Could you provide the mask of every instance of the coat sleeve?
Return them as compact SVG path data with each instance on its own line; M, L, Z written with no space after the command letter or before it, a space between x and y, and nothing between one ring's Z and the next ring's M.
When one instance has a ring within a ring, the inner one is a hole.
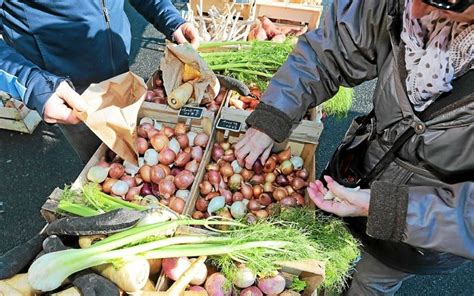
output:
M172 4L170 0L128 0L132 5L140 14L144 16L147 21L154 25L154 27L165 35L167 39L172 40L172 35L180 25L186 22L180 15L176 7Z
M259 104L256 109L247 120L247 124L261 130L278 142L285 140L289 135L292 124L300 121L308 109L317 105L332 97L338 90L340 85L352 87L378 76L378 65L382 64L391 50L389 35L387 28L387 1L365 0L350 1L346 0L335 0L327 13L321 28L307 33L299 38L295 48L286 61L272 79L262 98L263 104Z
M399 186L385 182L375 181L371 187L371 198L367 228L367 234L379 239L401 241L416 247L431 249L442 252L447 252L470 259L474 259L474 182L465 182L442 187L419 186L415 187Z
M44 105L49 98L55 91L60 82L67 79L59 77L41 69L32 63L0 39L0 89L21 100L31 109L35 109L41 114L43 113Z

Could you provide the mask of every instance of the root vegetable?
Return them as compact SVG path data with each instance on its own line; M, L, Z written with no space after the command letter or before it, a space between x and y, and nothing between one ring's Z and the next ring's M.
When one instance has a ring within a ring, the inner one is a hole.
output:
M209 137L206 133L202 132L202 133L197 134L195 138L194 139L194 144L195 146L199 146L203 148L206 147L207 143L208 143Z
M163 271L168 278L175 281L190 267L191 263L187 257L180 257L176 258L164 258L162 261L162 267Z
M243 202L241 201L237 201L232 204L230 209L232 217L236 219L239 219L245 216L247 212L247 208ZM239 287L242 288L244 287Z
M228 291L224 290L224 287L227 280L222 274L217 272L208 277L205 283L205 288L209 295L210 296L230 296L231 294L230 288Z
M191 281L190 284L195 285L199 285L197 286L204 284L206 280L208 272L207 273L207 268L204 262L205 261L202 261L197 263L198 266L196 268L194 272L194 276ZM191 265L192 267L195 261L196 263L196 259L192 258L194 259L190 259L190 261L192 265Z
M211 214L221 209L225 206L225 197L223 196L217 196L210 201L207 208L208 213Z
M171 149L170 148L166 148L162 150L159 155L159 162L162 164L167 165L171 165L175 160L176 156L175 152Z
M179 109L185 105L191 97L193 92L193 87L191 83L187 82L178 87L169 94L167 101L169 106L174 109Z
M278 294L284 291L285 289L285 279L280 275L275 275L277 276L260 279L258 279L258 287L264 294L268 294L272 295L274 294Z
M262 294L261 290L254 286L250 287L249 287L241 291L240 296L263 296L263 292Z
M238 269L233 282L234 285L239 288L245 288L249 287L254 284L256 277L256 276L249 268L242 264L238 266Z
M92 182L99 183L101 183L107 178L108 174L108 169L100 166L94 166L90 168L87 174L87 179Z
M94 267L101 275L107 278L113 282L121 289L127 292L135 292L139 291L144 288L148 280L149 275L150 271L150 266L147 260L143 257L138 256L134 256L133 259L126 262L121 266L117 269L111 264L106 264Z
M96 234L98 235L92 235L80 236L78 242L80 247L83 248L87 248L91 246L92 244L105 238L107 236L100 234Z
M130 188L127 182L120 180L118 180L118 181L114 183L111 189L111 191L114 195L121 196L126 194Z
M184 294L186 287L195 280L196 275L199 275L199 280L196 281L201 281L203 274L207 275L207 269L204 263L206 259L206 256L200 256L199 258L195 259L186 269L167 291L166 295L172 296ZM204 276L204 281L205 279L206 276Z
M183 211L185 206L185 201L181 198L175 196L171 198L170 197L169 208L176 212L180 214L184 212Z
M10 278L0 281L0 295L7 295L5 296L15 295L14 292L18 291L19 295L32 296L36 295L37 291L32 288L29 282L27 273L22 273L14 276Z
M193 182L194 181L194 177L192 173L186 170L183 170L176 176L174 182L177 188L183 190L183 189L187 189Z
M161 270L162 263L162 259L149 259L147 260L150 266L150 275L158 274Z
M153 135L150 139L151 144L156 151L161 152L164 148L168 146L169 142L169 140L167 136L163 134L155 134L157 135Z

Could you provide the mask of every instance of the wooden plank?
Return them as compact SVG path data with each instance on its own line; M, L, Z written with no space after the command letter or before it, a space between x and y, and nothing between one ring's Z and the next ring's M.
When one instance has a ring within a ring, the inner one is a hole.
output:
M19 112L15 108L7 107L0 107L0 118L7 119L20 120L21 118Z
M20 120L16 120L6 119L0 118L0 128L3 129L21 132L24 133L29 133L29 131L27 127L25 126L24 122Z
M323 7L319 5L306 5L304 4L290 3L272 2L259 0L257 3L257 16L266 16L270 18L300 22L308 23L308 29L311 30L317 28L319 24L319 20L323 9Z
M41 121L42 119L39 114L35 111L31 110L29 110L27 115L26 116L23 120L24 123L26 128L30 134L33 133L36 128Z

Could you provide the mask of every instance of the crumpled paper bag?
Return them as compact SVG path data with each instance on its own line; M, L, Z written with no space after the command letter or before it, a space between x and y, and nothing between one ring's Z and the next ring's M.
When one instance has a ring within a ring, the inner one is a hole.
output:
M192 81L193 89L192 102L191 100L185 105L194 105L198 106L202 103L207 103L213 100L218 95L220 88L219 82L216 76L199 54L190 44L183 44L179 45L171 43L168 43L165 49L164 56L161 60L160 65L164 87L167 94L169 94L179 86L183 84L182 80L182 76L184 69L184 65L187 64L200 71L200 77L197 81Z
M97 84L91 84L82 95L82 96L88 104L88 109L84 112L78 112L77 115L104 143L120 157L136 165L138 164L138 153L135 144L137 119L139 110L144 101L147 88L142 78L131 72L128 72L109 79Z

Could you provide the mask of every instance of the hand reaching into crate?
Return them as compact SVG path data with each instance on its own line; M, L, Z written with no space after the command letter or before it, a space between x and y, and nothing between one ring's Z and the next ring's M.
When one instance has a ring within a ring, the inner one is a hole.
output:
M274 143L274 140L264 133L254 128L249 128L246 133L244 137L237 144L235 148L236 150L236 156L240 163L245 163L246 169L251 169L254 163L258 158L261 155L260 159L263 164L265 163L269 156Z
M74 112L74 110L81 112L86 110L87 104L81 96L74 90L71 87L66 81L62 81L59 85L55 92L47 101L45 105L43 114L44 120L48 123L77 124L81 121Z

